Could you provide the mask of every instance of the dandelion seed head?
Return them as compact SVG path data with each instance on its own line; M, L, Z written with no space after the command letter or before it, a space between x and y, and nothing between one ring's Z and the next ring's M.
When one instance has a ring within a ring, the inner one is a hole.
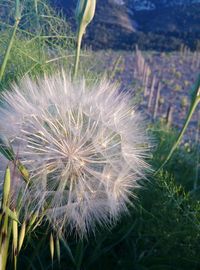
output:
M18 86L14 84L12 92L6 92L3 96L5 105L0 109L1 131L10 141L14 150L18 153L18 158L29 170L31 177L31 183L32 200L35 204L35 209L41 209L45 208L48 219L60 230L64 229L67 223L70 232L76 231L80 236L95 230L96 225L110 225L113 221L117 220L124 211L128 211L128 206L132 201L134 190L139 187L139 180L145 177L145 172L150 168L145 160L148 156L149 150L149 141L144 126L144 121L138 112L132 107L126 94L120 93L117 86L104 80L95 83L91 86L87 86L84 80L73 82L63 73L56 76L46 77L35 82L27 78Z

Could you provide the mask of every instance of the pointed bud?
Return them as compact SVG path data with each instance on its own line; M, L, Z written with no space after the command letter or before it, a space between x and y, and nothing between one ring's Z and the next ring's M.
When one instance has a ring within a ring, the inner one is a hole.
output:
M75 15L79 25L79 29L81 30L81 28L83 33L84 33L87 26L92 20L94 16L95 12L96 4L96 0L79 0L77 4Z
M196 82L193 87L192 92L192 103L196 101L197 103L200 102L200 73Z
M200 85L197 91L197 97L200 98Z
M17 251L18 235L18 225L17 221L13 219L12 221L12 225L13 241L13 246L14 256L17 256ZM17 215L15 210L12 212Z
M53 262L54 252L54 241L52 233L51 232L50 239L50 248L51 258Z
M20 232L19 236L18 249L18 253L19 253L23 244L25 236L26 228L26 224L27 223L23 222Z

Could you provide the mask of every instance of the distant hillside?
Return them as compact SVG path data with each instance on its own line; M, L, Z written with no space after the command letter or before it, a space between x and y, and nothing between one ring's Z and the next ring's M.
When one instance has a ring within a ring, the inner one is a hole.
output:
M90 45L95 49L103 48L124 49L133 49L137 43L141 49L168 50L176 50L180 48L181 44L185 44L192 49L195 49L200 43L200 0L153 0L149 1L145 0L97 0L97 8L94 20L87 30L85 37L85 42ZM75 25L73 12L76 5L77 0L52 0L52 4L63 11L70 20L73 26Z

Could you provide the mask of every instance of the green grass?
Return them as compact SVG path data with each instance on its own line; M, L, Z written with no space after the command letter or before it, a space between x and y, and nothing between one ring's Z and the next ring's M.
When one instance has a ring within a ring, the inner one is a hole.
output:
M85 240L81 249L77 248L78 242L72 237L67 238L65 245L61 244L61 256L60 269L98 269L140 269L160 269L164 270L171 269L199 269L200 264L199 255L200 250L199 245L200 236L199 217L200 203L191 197L182 186L177 184L168 172L163 172L153 179L140 190L138 194L138 198L135 204L135 208L131 209L130 216L122 217L118 224L109 230L101 229L96 236L92 236ZM31 269L48 269L51 265L50 255L48 243L47 231L44 229L43 233L36 231L34 240L29 240L28 247L20 257L21 266L26 265L29 259L33 265ZM77 268L74 264L71 258L73 255L75 262L80 261L81 268ZM54 264L54 269L59 269L59 263L55 257ZM83 256L79 257L83 252Z
M21 19L15 35L9 55L5 71L1 83L1 90L8 86L11 82L21 78L27 75L35 77L36 76L40 76L44 74L50 74L62 67L68 71L72 68L73 62L75 43L74 36L71 31L69 26L64 17L58 15L47 5L48 1L33 1L29 0L25 2L22 2L20 6L22 10ZM3 14L0 21L0 32L1 36L0 43L0 60L3 62L5 52L10 40L10 37L13 30L13 19L15 15L13 10L15 5L15 1L1 1L0 6L3 10ZM37 2L37 10L34 3Z

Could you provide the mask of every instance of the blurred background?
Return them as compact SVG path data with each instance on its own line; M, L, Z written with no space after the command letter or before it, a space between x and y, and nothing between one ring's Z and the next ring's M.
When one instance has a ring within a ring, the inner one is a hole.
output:
M134 49L136 44L143 50L151 50L166 51L179 50L181 45L184 44L188 46L191 50L195 50L200 47L200 0L114 0L97 0L97 7L95 17L92 23L88 29L85 37L87 45L92 45L92 49L103 49L107 48L118 49L124 49L129 50ZM53 6L58 9L62 9L63 13L70 19L73 25L74 11L76 4L76 0L51 0Z

